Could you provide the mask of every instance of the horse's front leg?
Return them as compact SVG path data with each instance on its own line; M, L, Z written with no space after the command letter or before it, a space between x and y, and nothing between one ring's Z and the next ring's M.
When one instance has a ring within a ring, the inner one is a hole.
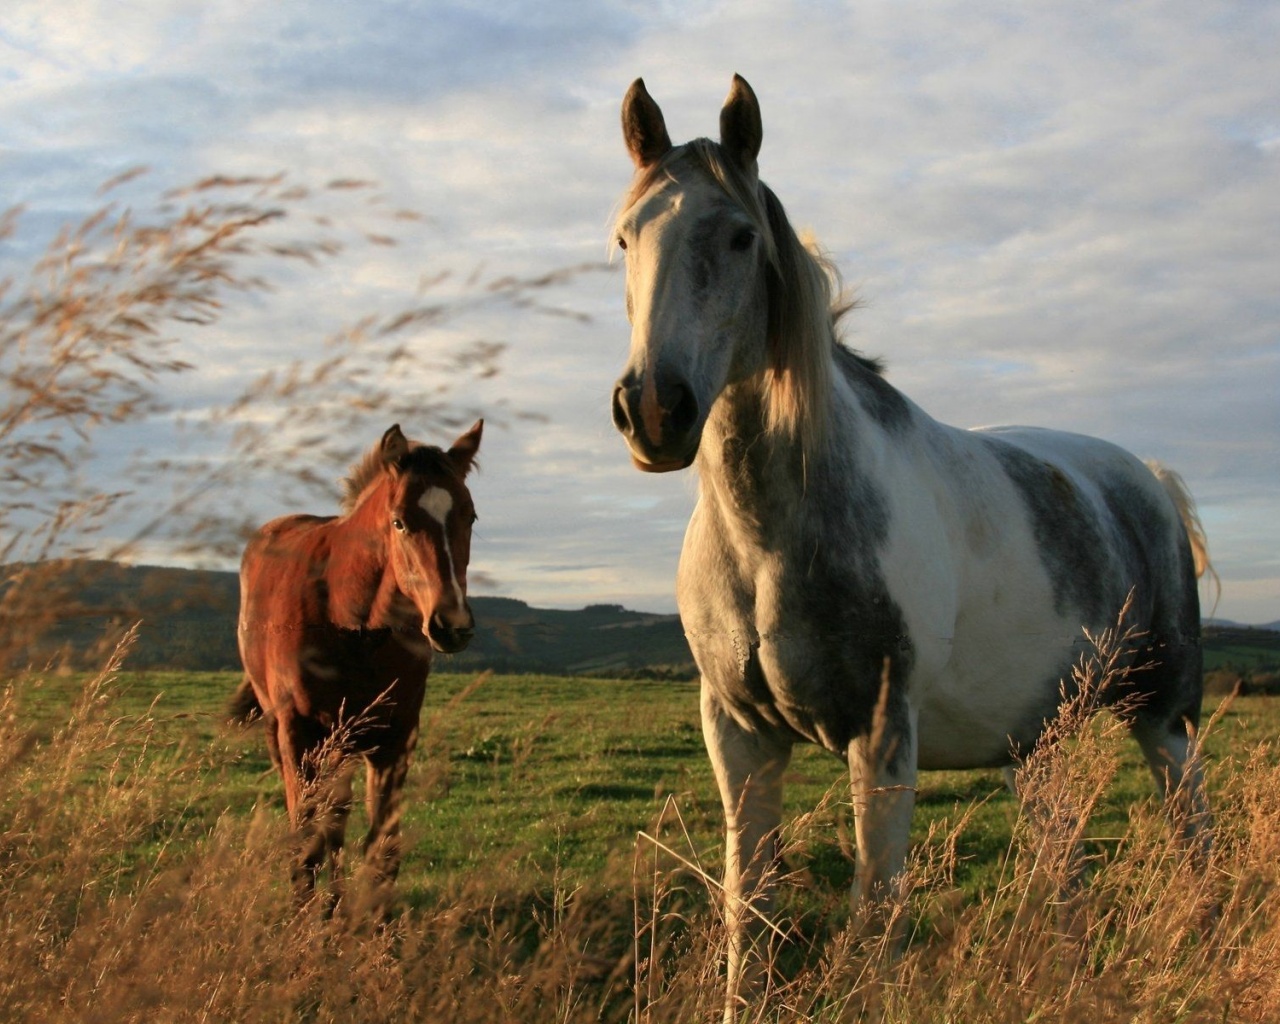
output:
M850 741L848 752L857 854L853 899L854 917L874 920L887 934L891 952L899 952L904 937L906 922L901 901L901 883L909 848L910 827L915 803L918 770L917 721L916 711L903 699L895 701L892 694L886 694L877 708L870 732Z
M767 975L769 959L766 926L772 907L777 840L782 811L782 777L791 757L791 742L744 728L725 710L704 679L701 704L704 738L718 784L726 818L726 855L724 881L724 910L728 935L726 1021L736 1020L739 1007L757 990Z

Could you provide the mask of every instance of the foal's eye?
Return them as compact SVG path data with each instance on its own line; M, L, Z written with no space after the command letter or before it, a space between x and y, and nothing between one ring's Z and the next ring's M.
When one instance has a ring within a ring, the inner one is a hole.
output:
M733 251L742 252L750 248L756 236L754 229L747 227L742 227L735 233L730 242L730 247Z
M405 524L403 520L399 518L393 518L392 525L395 530L402 532L405 530Z
M616 241L619 248L625 252L627 249L627 242L623 237L619 236Z

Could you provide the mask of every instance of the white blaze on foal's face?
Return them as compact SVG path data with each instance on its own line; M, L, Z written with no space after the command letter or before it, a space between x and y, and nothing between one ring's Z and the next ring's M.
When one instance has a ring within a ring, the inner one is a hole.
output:
M453 495L447 490L440 487L430 487L423 494L419 501L420 507L441 527L443 543L442 547L447 563L447 583L452 586L456 598L461 604L465 599L457 575L447 524L447 518L454 505Z
M424 492L419 503L421 508L444 529L448 514L453 506L453 498L448 490L438 487L431 487Z

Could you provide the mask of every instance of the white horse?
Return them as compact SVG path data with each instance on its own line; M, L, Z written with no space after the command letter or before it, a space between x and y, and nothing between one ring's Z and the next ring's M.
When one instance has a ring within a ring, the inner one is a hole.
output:
M768 872L782 811L782 778L795 742L817 743L847 763L856 818L856 895L875 902L893 893L907 855L918 770L1005 766L1032 748L1056 710L1088 630L1111 628L1131 592L1130 624L1146 634L1123 691L1131 727L1187 839L1206 827L1209 815L1191 746L1203 696L1198 577L1209 566L1203 532L1180 480L1099 439L1025 426L966 431L938 423L884 380L878 364L843 347L836 338L833 271L797 238L776 196L757 178L762 129L757 97L738 75L720 114L720 138L672 146L659 107L637 79L624 100L621 125L637 171L615 230L626 261L626 307L633 330L629 360L613 391L612 415L638 469L657 473L697 466L700 492L686 535L677 578L678 608L701 674L702 727L726 812L726 912L730 1014L757 935L756 919L769 910Z

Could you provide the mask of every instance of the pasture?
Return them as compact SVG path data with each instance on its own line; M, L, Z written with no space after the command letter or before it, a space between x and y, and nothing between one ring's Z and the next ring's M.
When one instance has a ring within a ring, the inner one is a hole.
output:
M708 880L722 871L722 817L698 726L696 685L682 682L441 674L431 678L418 753L409 778L397 917L378 930L359 919L359 876L335 920L293 911L286 863L283 795L258 729L225 726L222 707L239 680L234 674L120 672L99 677L31 676L11 680L0 708L3 771L0 908L5 920L0 996L4 1020L470 1021L716 1020L723 938ZM995 771L923 773L914 834L913 940L901 961L888 964L848 921L847 892L853 873L848 783L837 760L812 748L799 751L789 778L780 924L791 936L775 953L780 985L746 1019L766 1021L1270 1020L1279 1008L1280 931L1274 894L1280 879L1280 765L1271 741L1280 729L1280 706L1271 697L1243 697L1223 711L1206 734L1207 766L1219 837L1211 879L1193 878L1170 842L1137 747L1104 716L1068 744L1057 766L1068 805L1087 818L1086 879L1065 895L1047 893L1040 877L1048 846L1064 837L1030 829Z

